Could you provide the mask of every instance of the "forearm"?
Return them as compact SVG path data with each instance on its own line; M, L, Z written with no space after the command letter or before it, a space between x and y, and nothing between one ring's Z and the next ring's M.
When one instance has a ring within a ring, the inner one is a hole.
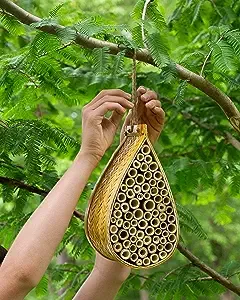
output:
M2 266L1 271L14 268L25 275L31 275L31 278L34 284L40 280L48 266L57 247L61 240L68 225L75 207L78 201L80 195L86 184L91 173L96 165L96 162L92 161L87 155L80 152L74 161L72 165L46 197L42 203L37 209L22 229L14 242L6 257Z

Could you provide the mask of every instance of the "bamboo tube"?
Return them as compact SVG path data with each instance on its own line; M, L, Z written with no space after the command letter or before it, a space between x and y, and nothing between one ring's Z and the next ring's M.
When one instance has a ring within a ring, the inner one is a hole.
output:
M159 215L159 211L156 209L155 208L152 212L152 216L154 217L158 217Z
M132 244L129 249L131 252L136 252L137 248L136 245Z
M145 210L147 211L151 211L155 208L155 204L153 200L148 200L146 201L145 201L143 205Z
M148 193L144 193L144 195L143 195L145 200L151 199L149 198L151 197L150 193L146 192Z
M173 223L177 220L176 219L174 215L169 215L168 217L168 221L169 223Z
M160 221L163 222L167 219L167 215L164 213L160 213L159 218Z
M134 219L131 221L131 226L137 227L136 226L138 225L138 221Z
M151 262L155 264L156 263L159 261L159 256L156 254L152 254L150 257Z
M130 237L130 242L134 244L134 242L135 244L137 240L136 235L135 237L134 235Z
M144 245L150 245L152 240L153 239L149 236L145 236L143 240Z
M159 244L160 239L159 236L154 236L153 239L153 243L155 244Z
M130 211L126 212L124 216L126 218L124 219L130 221L133 217L133 216L132 212L128 212Z
M113 234L117 233L118 229L119 228L115 225L111 225L110 228L110 232Z
M167 253L165 251L161 251L159 254L159 258L162 260L166 258L167 257Z
M141 151L144 155L144 156L148 155L151 151L149 146L148 145L144 145L141 149Z
M152 226L148 226L145 230L146 234L149 235L153 235L154 233L154 228Z
M170 234L168 237L169 242L173 242L172 243L176 241L176 235L174 234Z
M117 227L121 227L123 223L123 219L117 219L116 222Z
M138 265L136 266L141 266L142 264L142 259L138 259L136 263Z
M120 254L121 257L125 260L129 259L131 254L130 255L130 251L126 249L123 249Z
M159 244L158 243L157 250L160 252L164 249L163 245Z
M144 161L148 164L150 164L152 162L152 158L151 155L147 155L144 157Z
M116 222L116 218L115 217L111 217L110 223L111 222L113 224L117 223Z
M140 205L140 203L138 199L136 198L132 198L134 199L131 199L129 203L130 207L134 210L138 208Z
M146 171L144 174L144 176L146 180L150 180L152 176L152 173L150 171Z
M175 233L177 229L176 227L177 226L173 224L169 224L168 227L168 231L171 233Z
M139 209L134 210L133 214L134 214L135 219L137 219L138 220L143 218L143 211L142 210L138 208Z
M155 179L151 179L149 182L150 186L156 186L156 180Z
M127 178L126 180L126 184L128 188L130 188L134 186L135 182L134 178Z
M140 194L137 194L137 199L140 200L144 199L144 195L142 193L138 193Z
M135 185L133 188L133 191L137 194L141 192L141 187L139 185Z
M118 202L117 201L114 205L114 209L119 210L120 208L120 203Z
M150 187L148 183L144 183L142 186L142 192L145 193L149 191L150 189Z
M112 243L116 243L118 240L118 235L116 234L111 235L111 239L110 237Z
M138 230L136 236L138 239L143 239L145 234L144 233L142 230Z
M143 247L138 250L138 254L140 258L145 258L148 254L148 252L146 248L144 247Z
M161 203L157 205L157 209L161 212L164 212L166 210L166 206L162 203Z
M171 202L169 197L164 197L162 202L164 203L162 204L169 205L170 203Z
M123 229L122 228L119 232L119 236L121 240L126 240L129 236L128 231Z
M141 164L138 160L134 160L133 163L133 167L137 169L140 168Z
M143 265L146 266L150 264L150 259L147 257L146 256L143 260Z
M145 229L146 228L148 224L146 220L143 219L139 221L138 225L140 229Z
M138 258L138 255L136 253L132 253L130 259L132 260L130 261L136 262Z
M155 253L157 250L157 248L155 244L151 244L148 246L148 250L150 254Z
M168 208L167 206L166 213L169 215L173 213L173 209L170 205Z
M134 190L132 189L128 189L126 193L128 199L134 198L135 196Z
M127 185L125 184L121 184L121 191L125 193L127 190Z
M137 184L142 185L144 183L145 179L143 175L142 174L138 174L136 178L136 182Z
M150 222L151 226L156 227L158 227L160 223L159 219L157 218L152 218Z
M160 192L163 197L167 196L168 194L168 190L166 189L162 189Z
M142 172L146 172L148 169L148 165L144 162L142 162L140 169Z
M128 203L124 202L126 203L121 203L121 208L122 212L125 212L129 211L129 207Z
M126 249L130 247L131 244L129 240L125 240L123 243L123 247Z
M165 245L167 242L166 238L162 237L160 239L160 244Z
M158 188L157 187L153 187L150 189L150 193L152 196L156 196L158 193Z
M158 181L157 185L159 189L160 189L164 188L165 184L166 183L162 180L161 180L159 181Z
M132 178L135 178L137 175L137 170L134 168L130 168L128 172L128 176Z
M156 181L157 179L157 181L161 179L162 178L162 174L158 171L154 172L153 176Z
M137 231L138 230L134 227L130 227L129 232L130 235L135 235Z
M144 155L142 153L138 153L137 156L137 160L141 162L142 161L144 160Z
M154 197L154 201L157 203L159 203L163 200L162 199L161 195L157 195Z
M166 230L165 229L162 233L162 236L166 238L169 236L169 232Z
M162 231L161 230L160 228L156 228L155 233L155 234L160 235Z
M128 230L130 227L130 222L128 221L124 221L123 224L123 229L124 229Z
M167 244L166 242L165 249L167 252L171 252L173 248L173 244L168 242Z
M148 221L152 218L152 213L150 212L145 212L144 215L144 219Z
M144 247L143 246L143 240L137 240L136 245L138 248Z
M163 231L164 230L167 228L167 224L164 222L163 221L160 225L160 227Z
M115 252L120 252L122 249L122 244L118 242L119 243L117 243L113 245L113 250L114 248Z
M153 172L157 171L158 167L158 164L156 162L152 162L149 166L149 170L152 172Z
M119 219L122 215L122 214L121 210L115 210L113 213L114 217L117 219Z
M117 198L119 202L125 202L126 200L126 195L123 193L119 193Z

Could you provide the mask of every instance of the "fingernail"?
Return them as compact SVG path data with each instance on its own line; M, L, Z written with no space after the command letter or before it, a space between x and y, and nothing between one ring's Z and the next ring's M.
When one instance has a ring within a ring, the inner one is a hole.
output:
M132 95L127 93L127 98L130 99L131 99Z

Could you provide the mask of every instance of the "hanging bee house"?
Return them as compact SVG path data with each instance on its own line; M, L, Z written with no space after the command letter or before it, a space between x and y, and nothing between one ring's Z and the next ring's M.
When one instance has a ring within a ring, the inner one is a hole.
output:
M113 155L95 187L90 200L85 223L86 231L89 241L98 252L109 259L121 262L125 265L134 268L147 268L154 267L168 260L173 254L178 242L179 230L177 213L173 197L164 171L149 139L147 133L147 125L142 124L127 127L125 139Z

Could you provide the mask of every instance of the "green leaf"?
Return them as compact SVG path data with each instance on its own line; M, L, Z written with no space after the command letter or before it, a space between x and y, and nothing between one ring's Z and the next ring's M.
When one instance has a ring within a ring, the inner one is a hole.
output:
M231 46L226 42L222 40L212 46L212 51L213 49L212 55L212 59L214 66L222 72L226 72L235 70L236 66L236 64L234 58L234 52Z
M153 33L153 34L146 36L146 42L149 50L152 56L155 63L161 68L169 64L170 62L170 58L168 53L168 49L166 45L166 43L162 37L159 33Z

